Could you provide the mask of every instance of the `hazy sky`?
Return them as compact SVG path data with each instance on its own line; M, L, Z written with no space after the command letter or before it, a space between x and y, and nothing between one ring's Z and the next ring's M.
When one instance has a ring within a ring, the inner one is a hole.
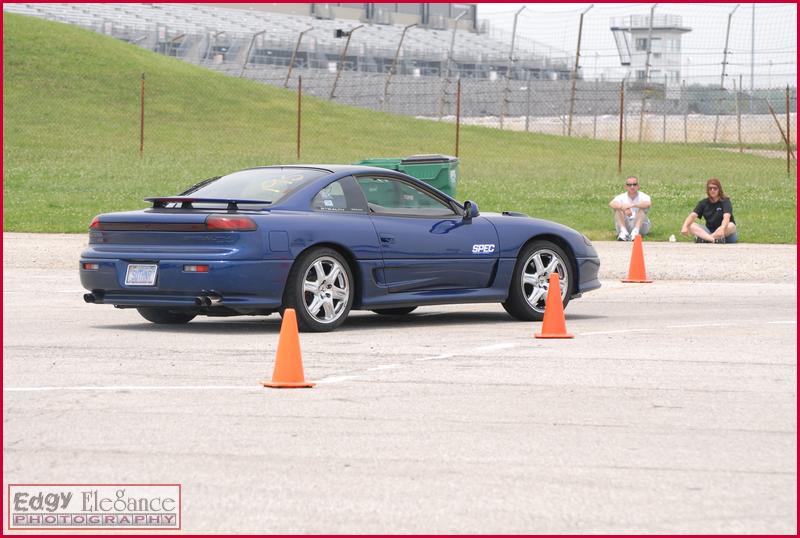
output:
M797 85L797 4L757 3L754 17L753 4L741 4L731 18L727 74L729 79L743 75L743 86L749 88L752 57L756 87L763 86ZM519 18L517 34L528 46L545 53L547 49L531 42L553 47L552 55L571 55L574 59L580 13L592 4L587 3L539 4L479 3L478 20L488 20L493 30L503 32L509 42L515 10L525 6ZM683 25L692 29L682 37L682 71L689 83L719 83L728 17L737 4L727 3L711 4L665 3L657 5L655 14L681 15ZM634 15L648 15L653 4L638 3L612 4L598 3L585 14L582 41L581 65L585 78L591 79L603 74L614 77L624 75L610 27L610 18ZM751 36L754 30L755 55L751 57Z

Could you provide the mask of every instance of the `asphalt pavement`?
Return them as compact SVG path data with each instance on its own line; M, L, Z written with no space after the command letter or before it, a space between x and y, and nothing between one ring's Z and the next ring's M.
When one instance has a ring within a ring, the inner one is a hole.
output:
M77 259L84 236L4 234L3 313L4 493L8 483L181 483L184 532L320 533L797 533L797 401L796 246L644 243L650 284L623 284L630 244L600 242L603 287L569 304L566 313L572 340L536 340L539 324L515 322L496 304L426 307L394 319L358 311L334 333L300 335L306 378L318 383L314 389L278 390L262 388L258 382L271 376L280 325L279 316L197 319L186 326L168 327L149 324L134 311L84 303L77 273Z

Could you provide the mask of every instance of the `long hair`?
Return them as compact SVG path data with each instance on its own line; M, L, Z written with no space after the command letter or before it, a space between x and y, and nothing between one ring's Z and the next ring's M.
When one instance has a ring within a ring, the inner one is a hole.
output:
M722 186L720 182L717 178L710 178L706 183L706 195L708 192L709 186L713 185L718 188L718 195L720 199L727 199L728 197L724 192Z

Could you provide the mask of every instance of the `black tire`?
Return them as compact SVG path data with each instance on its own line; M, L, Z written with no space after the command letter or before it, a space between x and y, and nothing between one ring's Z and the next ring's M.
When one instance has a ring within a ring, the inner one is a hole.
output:
M196 314L178 310L171 310L167 308L149 307L139 307L137 310L141 316L152 323L161 324L186 324L196 317Z
M415 310L418 307L415 306L411 307L405 307L391 308L377 309L371 310L375 313L381 315L396 316L400 316L408 314Z
M326 332L334 330L345 321L354 301L355 291L355 283L350 266L342 255L333 249L322 247L315 247L305 252L297 259L290 272L284 293L282 315L285 308L293 308L296 313L299 330L305 332ZM333 278L333 282L328 282L336 266L340 270ZM310 291L306 285L307 280L310 287L317 286L316 291ZM327 274L317 275L318 267L322 267L322 272Z
M563 306L566 307L569 302L572 291L575 287L573 261L560 247L551 242L543 240L536 240L525 246L520 252L517 258L507 300L502 305L507 312L516 319L523 321L542 321L544 313L544 308L547 292L549 274L546 270L552 264L559 275ZM529 277L527 281L523 286L523 277L526 273ZM529 281L535 280L535 284Z

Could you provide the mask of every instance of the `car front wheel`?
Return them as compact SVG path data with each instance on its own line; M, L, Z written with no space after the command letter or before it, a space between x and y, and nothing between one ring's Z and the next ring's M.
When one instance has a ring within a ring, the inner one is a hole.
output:
M560 247L551 242L543 240L538 240L532 242L522 249L518 257L509 291L509 295L503 306L508 313L519 320L528 321L539 321L543 319L548 292L550 275L555 272L558 276L562 303L565 308L570 300L570 291L573 284L573 268L570 259Z
M351 270L345 259L335 250L321 247L312 249L300 256L291 270L284 296L284 307L296 309L298 327L301 331L316 332L332 331L344 322L352 306L354 298L354 282Z

